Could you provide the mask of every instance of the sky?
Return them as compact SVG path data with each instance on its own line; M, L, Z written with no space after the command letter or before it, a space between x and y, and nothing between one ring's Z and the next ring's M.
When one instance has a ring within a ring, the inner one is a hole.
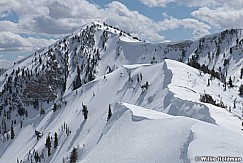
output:
M115 26L138 37L143 40L154 43L169 41L189 40L194 40L206 35L222 31L226 29L243 27L243 0L150 0L118 0L116 1L106 0L19 0L0 0L0 67L6 67L18 60L30 55L39 49L47 46L53 43L57 40L71 33L76 29L85 24L94 21L98 21L105 22L110 25Z

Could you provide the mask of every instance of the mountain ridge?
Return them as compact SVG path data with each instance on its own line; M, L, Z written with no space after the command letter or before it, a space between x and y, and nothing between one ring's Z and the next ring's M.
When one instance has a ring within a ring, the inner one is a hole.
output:
M132 115L123 109L135 110L139 108L145 117L149 117L149 113L145 113L145 109L152 109L155 116L162 112L172 118L174 122L167 126L159 125L159 127L174 133L178 129L183 136L180 140L173 135L175 142L181 142L174 145L172 141L162 141L159 150L163 150L165 154L161 157L156 158L155 161L175 161L194 162L195 153L203 155L214 145L208 146L197 152L193 152L197 147L190 148L192 143L197 143L193 138L190 123L194 121L200 121L199 127L195 127L196 132L204 138L201 143L207 140L201 130L207 126L216 126L216 135L223 136L223 131L227 131L228 135L238 139L242 136L241 125L241 106L242 100L238 93L238 88L242 82L241 73L242 60L240 56L243 48L242 43L243 33L239 30L227 30L218 34L206 36L196 41L186 41L174 43L154 44L143 42L116 28L97 22L86 25L46 48L17 63L0 77L1 84L0 113L1 118L0 133L0 162L15 162L20 159L25 163L33 161L52 162L70 161L70 157L73 147L77 148L79 162L88 162L97 156L97 160L106 160L111 157L103 157L97 152L102 151L108 147L99 143L108 144L110 138L114 142L109 146L115 155L119 155L119 148L111 135L123 136L125 131L134 136L133 141L135 146L139 146L137 138L139 133L144 133L140 128L138 133L130 130L128 124L141 126L149 119ZM145 158L141 155L147 156L143 152L147 151L146 145L155 150L155 146L148 143L153 136L145 136L151 132L158 136L156 132L149 129L140 140L149 141L142 145L142 151L138 148L134 148L133 154L127 153L127 157L117 157L118 162L133 161L145 160L152 157ZM58 148L51 148L51 153L49 157L46 141L48 136L54 137L56 132L59 140ZM204 103L199 98L208 93L220 106ZM85 106L88 110L88 120L82 116ZM231 140L219 139L216 144L226 141L233 147ZM230 87L227 83L232 75L234 87ZM212 75L212 69L220 74L218 79ZM109 107L113 114L107 122L107 116ZM220 155L227 154L220 150L212 153ZM159 120L152 119L151 129L157 130L152 124ZM164 148L163 144L175 146L170 149ZM204 72L203 65L211 70ZM164 139L168 139L170 135L163 134ZM179 121L186 121L189 125L184 125ZM240 152L229 153L233 155L241 154ZM119 137L123 140L128 140L128 137ZM128 144L122 147L128 151ZM173 160L171 152L177 156ZM236 147L242 149L242 143ZM12 157L11 153L15 153L16 157ZM14 148L18 145L23 149ZM217 139L212 134L212 140ZM111 158L111 163L116 158ZM176 123L179 127L174 128ZM179 148L181 152L176 153ZM165 121L165 117L160 121Z

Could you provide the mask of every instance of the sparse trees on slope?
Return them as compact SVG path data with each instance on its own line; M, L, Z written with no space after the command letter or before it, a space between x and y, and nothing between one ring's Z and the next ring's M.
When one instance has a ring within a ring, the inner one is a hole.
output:
M216 105L216 101L213 99L211 95L207 94L202 94L204 95L200 95L200 101L205 103L209 103L215 105Z
M223 108L227 108L226 107L223 102L223 101L218 102L220 103L216 103L216 102L210 94L202 94L204 95L200 95L200 100L199 98L200 101L205 103L209 103L216 106Z

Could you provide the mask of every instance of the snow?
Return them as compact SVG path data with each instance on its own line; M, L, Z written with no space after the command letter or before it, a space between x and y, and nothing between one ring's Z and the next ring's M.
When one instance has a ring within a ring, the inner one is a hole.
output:
M139 40L133 39L132 39L128 37L121 36L120 38L122 41L129 42L141 42Z
M133 115L138 117L142 117L150 119L159 119L168 117L172 117L171 116L164 114L160 112L154 111L150 109L145 109L141 107L133 105L126 103L122 103L122 105L123 105L130 109L131 110Z
M142 66L149 66L152 64L135 64L131 65L122 65L122 67L130 69L134 69Z
M102 76L78 89L77 95L75 91L67 93L63 96L67 102L67 105L53 113L52 110L46 111L46 114L39 123L33 121L37 130L43 132L42 138L38 141L34 135L34 129L29 125L23 128L29 129L29 131L22 130L17 137L3 154L0 161L12 161L18 159L27 159L28 150L46 151L44 146L47 135L52 135L57 131L60 136L58 149L53 151L52 157L48 158L48 162L61 162L63 159L68 160L72 147L77 147L79 155L78 162L112 162L183 162L194 161L194 157L198 155L225 155L225 148L234 149L243 149L243 143L235 143L231 140L242 140L242 135L239 124L240 120L225 110L208 104L200 103L198 99L194 97L195 93L188 90L188 92L177 86L181 83L185 88L187 82L185 76L187 71L191 72L191 78L198 77L198 71L190 67L178 62L166 59L165 63L150 65L146 65L124 66L107 75L105 80ZM178 106L177 116L167 115L170 105L159 111L165 104L161 102L161 92L176 94L169 97L172 104ZM135 79L140 72L144 75L141 84L148 80L150 87L143 93L139 86L136 89L137 82ZM81 110L81 102L88 106L89 114L88 120L84 122ZM61 131L61 125L64 123L68 124L72 133L68 136ZM108 104L111 104L113 114L111 119L107 122ZM205 117L212 117L217 125L213 124L210 120L204 119L205 123L194 119L201 119L202 114ZM233 156L242 155L241 150L229 153ZM15 148L17 144L22 146L22 153ZM168 89L164 79L168 77L172 78L167 81ZM198 92L200 87L194 86L194 91ZM16 153L16 157L10 157L12 151ZM197 102L188 101L183 92L187 95L188 99L194 100ZM134 81L129 83L129 74ZM200 80L204 80L203 76L196 79ZM204 109L208 109L208 113L203 111ZM180 109L185 109L184 114ZM152 76L150 72L154 72ZM193 117L188 118L183 116Z
M243 143L231 143L235 140L240 140L242 136L238 134L226 133L222 127L183 117L173 117L159 112L153 111L154 116L158 114L156 118L151 118L151 112L147 112L147 109L146 109L128 104L123 104L115 106L114 115L116 111L120 114L123 109L122 115L119 115L119 119L111 118L113 124L109 131L102 135L102 139L97 145L81 162L139 162L143 163L150 162L196 162L194 158L197 156L235 156L242 156L242 150ZM140 118L139 121L133 119L134 116L140 116L150 118L148 119Z
M225 157L223 156L238 157L242 157L243 154L242 149L242 145L243 145L242 141L236 141L242 139L242 135L240 134L233 134L230 132L225 131L225 129L217 126L208 124L206 125L202 123L197 123L192 126L192 132L193 132L195 136L195 140L192 141L189 146L188 153L192 162L196 162L197 161L193 160L196 156L213 156L215 157L220 156Z
M218 85L219 81L215 79L211 82L210 86L206 87L209 75L201 73L201 77L199 71L181 63L175 63L175 61L170 60L166 60L166 63L169 69L171 69L173 75L171 84L168 85L169 89L174 92L176 97L186 100L191 101L196 101L204 105L209 109L210 115L215 121L215 123L229 130L242 134L241 127L241 121L238 117L242 116L239 114L235 114L235 110L240 110L240 106L236 109L232 109L234 113L229 113L227 109L217 107L210 104L204 104L199 101L200 95L206 92L210 94L215 99L219 101L222 100L226 106L233 108L232 106L233 102L232 96L237 96L237 94L232 90L223 91L222 86ZM220 97L217 95L221 95Z

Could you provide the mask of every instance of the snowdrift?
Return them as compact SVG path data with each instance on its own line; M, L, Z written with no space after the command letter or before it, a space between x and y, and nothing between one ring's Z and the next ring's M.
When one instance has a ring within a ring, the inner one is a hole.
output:
M140 162L144 163L151 162L195 162L195 156L238 156L242 156L243 152L241 150L243 146L243 142L237 143L234 140L242 139L242 135L238 134L225 133L225 130L221 127L185 117L175 117L159 112L153 111L126 103L119 104L116 104L114 108L114 115L106 125L101 139L96 146L81 162L125 162L129 163L136 162Z

